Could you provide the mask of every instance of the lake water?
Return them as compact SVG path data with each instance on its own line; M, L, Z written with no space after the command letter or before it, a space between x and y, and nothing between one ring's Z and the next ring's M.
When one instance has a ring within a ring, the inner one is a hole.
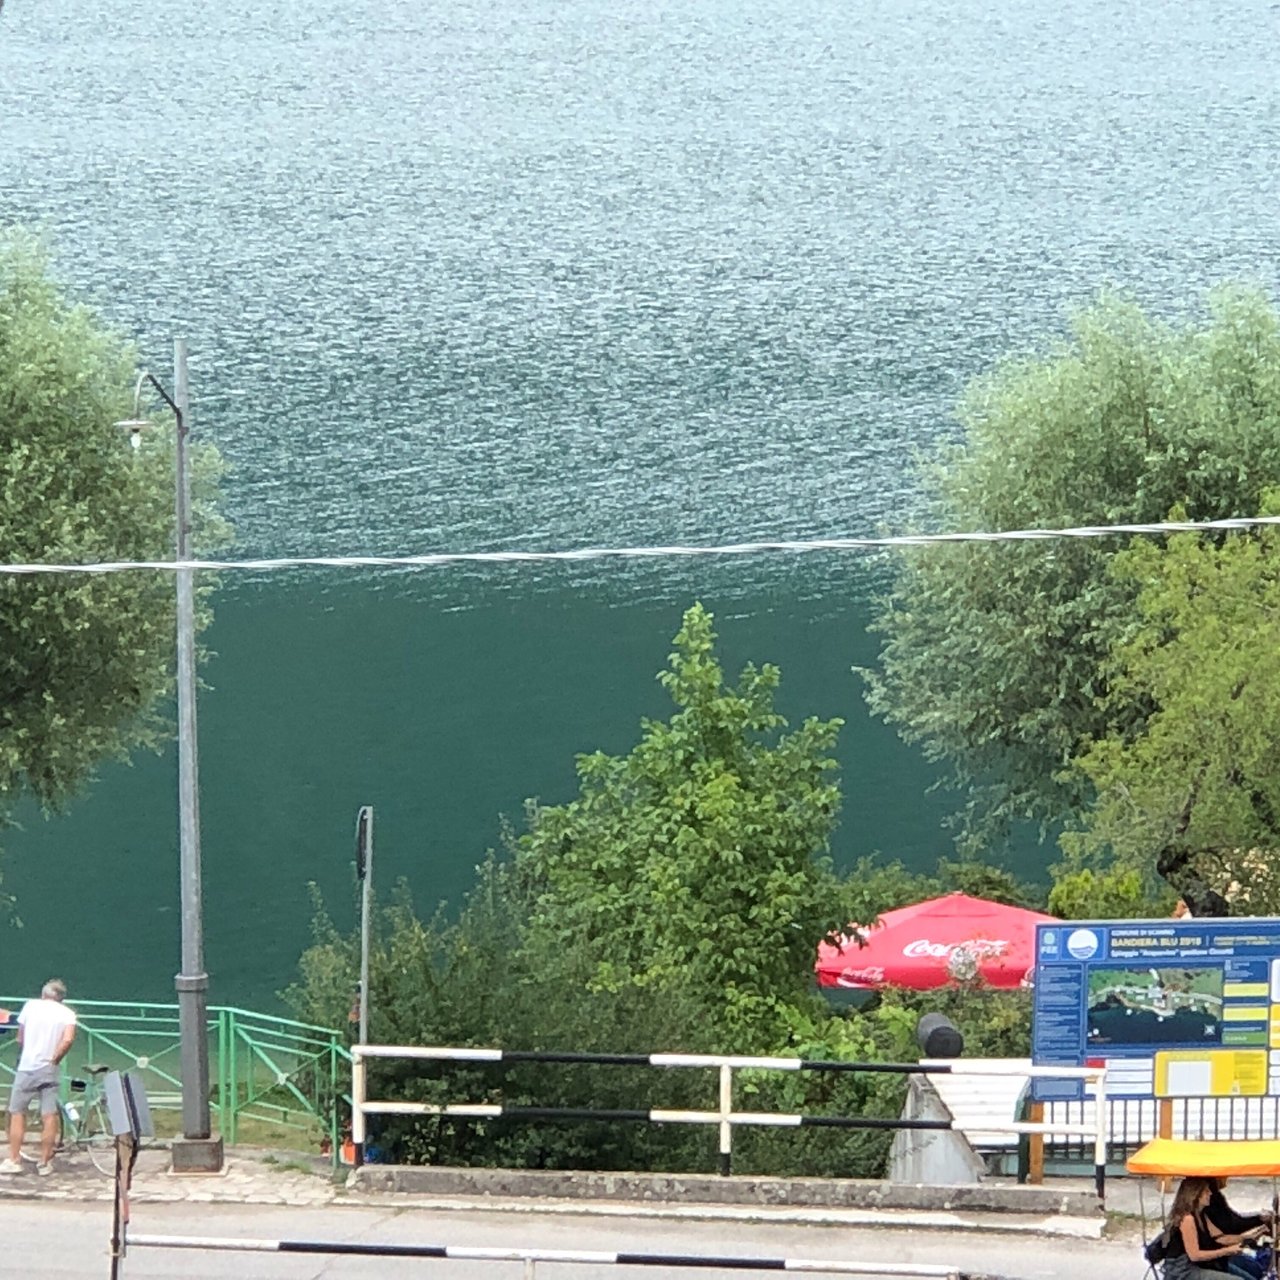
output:
M353 0L192 6L175 0L9 0L0 19L0 219L47 227L60 274L166 373L174 334L190 338L195 425L229 460L228 499L243 554L414 552L862 534L906 520L914 501L909 458L956 430L949 411L961 386L1002 354L1046 344L1070 310L1108 282L1173 315L1224 277L1277 283L1280 5L1249 0L1153 0L1148 5L826 0L574 0ZM424 907L457 896L526 795L554 802L572 795L574 751L627 748L641 715L664 710L654 677L687 603L701 597L717 611L728 661L777 660L788 714L844 715L845 814L835 850L842 863L876 850L924 866L949 848L930 768L864 713L851 664L871 660L867 595L883 561L825 556L560 568L449 569L404 576L318 571L224 581L200 709L208 954L213 1000L270 1003L306 940L306 880L316 879L347 915L351 832L358 805L377 806L378 877L409 876ZM18 894L25 930L0 930L0 984L22 990L58 969L82 995L167 997L177 960L174 760L148 757L109 769L67 816L7 835L6 888ZM1008 853L1026 871L1047 859L1026 839Z

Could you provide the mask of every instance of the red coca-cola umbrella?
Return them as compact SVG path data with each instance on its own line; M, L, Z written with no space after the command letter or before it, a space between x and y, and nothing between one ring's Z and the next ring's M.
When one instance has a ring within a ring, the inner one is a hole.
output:
M861 931L862 946L855 937L839 947L819 943L815 972L820 986L859 989L893 986L921 990L943 986L959 978L978 977L993 988L1018 988L1034 964L1036 924L1057 922L1051 915L955 893L883 913L876 923Z

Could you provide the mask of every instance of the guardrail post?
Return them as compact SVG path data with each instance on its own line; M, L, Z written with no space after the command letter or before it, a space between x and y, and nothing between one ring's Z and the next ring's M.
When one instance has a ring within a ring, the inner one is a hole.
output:
M235 1101L229 1087L227 1075L227 1013L225 1009L220 1008L215 1011L217 1020L217 1077L219 1120L219 1128L228 1143L235 1143Z
M524 1280L534 1280L536 1265L536 1260L532 1258L526 1258L524 1264Z
M727 1064L722 1064L719 1069L719 1172L721 1176L730 1176L732 1156L732 1068Z
M1027 1180L1030 1185L1042 1185L1044 1180L1044 1171L1045 1141L1044 1132L1030 1134ZM1043 1124L1045 1117L1045 1106L1043 1102L1031 1102L1028 1118L1034 1123Z
M1157 1104L1157 1129L1156 1136L1162 1138L1172 1138L1173 1134L1174 1110L1174 1104L1172 1098L1161 1098ZM1171 1188L1172 1180L1168 1178L1160 1178L1159 1183L1161 1195L1167 1194Z
M364 1164L364 1150L366 1133L364 1108L365 1098L365 1062L362 1052L362 1046L351 1046L352 1066L352 1138L354 1150L354 1162L356 1169Z
M1096 1133L1094 1160L1095 1160L1095 1189L1100 1201L1105 1202L1105 1189L1106 1167L1108 1153L1109 1119L1106 1086L1106 1074L1104 1069L1099 1072L1094 1082L1095 1098Z
M329 1113L328 1117L332 1168L336 1170L340 1167L342 1138L339 1116L339 1098L336 1043L331 1035L328 1050L329 1080Z
M238 1127L238 1119L241 1103L239 1085L239 1041L241 1032L234 1011L229 1011L230 1023L228 1037L230 1047L229 1060L229 1077L230 1081L232 1142L237 1141Z

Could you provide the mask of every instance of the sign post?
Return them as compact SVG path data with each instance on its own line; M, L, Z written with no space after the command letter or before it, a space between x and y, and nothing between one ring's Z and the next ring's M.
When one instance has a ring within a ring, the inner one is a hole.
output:
M120 1280L124 1258L127 1252L127 1230L130 1216L129 1197L133 1172L141 1139L154 1136L154 1128L144 1084L130 1072L112 1072L104 1078L104 1093L107 1109L107 1122L115 1141L115 1189L110 1257L111 1261L110 1280Z

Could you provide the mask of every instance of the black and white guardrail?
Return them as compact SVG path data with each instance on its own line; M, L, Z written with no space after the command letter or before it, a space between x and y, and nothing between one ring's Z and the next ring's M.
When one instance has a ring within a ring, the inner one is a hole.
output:
M954 1060L901 1063L832 1061L784 1057L656 1053L652 1054L509 1050L485 1048L361 1045L352 1047L352 1136L359 1164L363 1159L368 1115L418 1115L529 1120L675 1123L719 1125L719 1171L726 1176L731 1172L732 1133L733 1125L889 1130L950 1130L954 1121L867 1117L823 1116L735 1111L733 1107L733 1071L744 1069L756 1070L1039 1077L1054 1079L1080 1079L1088 1083L1095 1107L1094 1125L1012 1121L983 1125L989 1131L1021 1134L1068 1135L1094 1138L1097 1195L1104 1196L1108 1140L1105 1068L1037 1067L1014 1063ZM503 1064L533 1063L716 1069L719 1074L719 1108L713 1110L557 1108L492 1103L454 1104L369 1100L366 1064L369 1059L405 1059Z
M945 1265L816 1259L689 1254L652 1254L627 1252L372 1243L135 1234L127 1234L126 1248L187 1249L205 1251L237 1251L267 1253L346 1255L501 1262L566 1263L755 1271L782 1271L888 1277L919 1277L923 1280L970 1280L966 1273Z

